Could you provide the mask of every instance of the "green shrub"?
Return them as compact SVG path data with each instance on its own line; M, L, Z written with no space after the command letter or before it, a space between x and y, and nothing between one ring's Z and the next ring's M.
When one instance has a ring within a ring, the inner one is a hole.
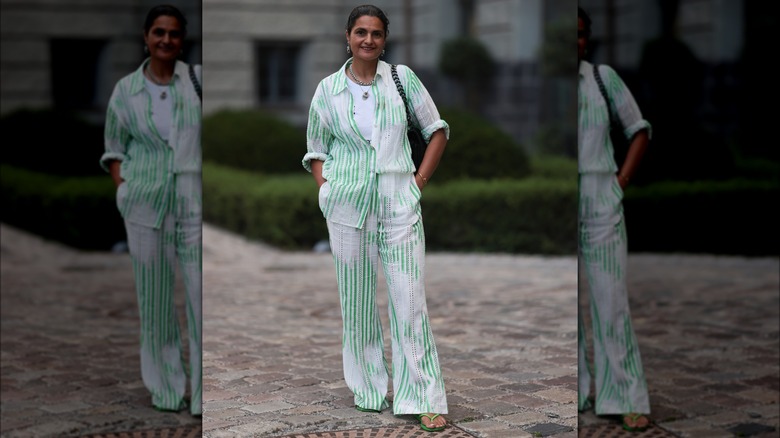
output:
M274 174L300 172L302 168L301 161L306 151L306 132L296 128L286 122L264 112L256 110L223 110L208 116L203 119L202 139L203 155L204 159L223 165L255 172Z
M439 183L463 178L476 179L498 179L509 178L520 179L530 174L529 160L524 150L508 135L488 121L470 112L449 108L441 108L441 116L450 126L451 134L439 166L433 178Z
M58 241L76 248L95 250L109 250L116 242L126 240L124 226L116 205L114 185L108 176L88 177L65 177L50 175L2 165L0 173L0 182L3 206L0 220L43 237Z
M19 110L0 118L0 127L5 143L15 145L2 147L2 163L21 168L33 170L51 175L72 176L84 176L105 174L99 164L99 160L104 151L103 126L91 123L70 112L51 110Z
M439 62L439 68L443 74L456 80L465 85L475 85L484 84L485 79L491 76L495 71L495 62L486 46L480 40L467 36L463 36L446 41L442 44Z
M562 156L540 155L536 155L531 158L530 162L531 176L540 178L572 181L576 182L578 178L578 164L576 160Z

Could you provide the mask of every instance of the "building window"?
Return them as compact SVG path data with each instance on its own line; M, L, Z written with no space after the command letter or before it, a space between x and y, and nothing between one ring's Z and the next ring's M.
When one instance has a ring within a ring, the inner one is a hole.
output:
M300 43L277 43L261 42L256 45L257 79L259 100L261 104L295 103L298 89L298 77L301 47Z
M96 101L102 64L102 56L108 41L99 39L54 39L50 41L52 98L55 108L70 110L90 110L100 106L100 102Z

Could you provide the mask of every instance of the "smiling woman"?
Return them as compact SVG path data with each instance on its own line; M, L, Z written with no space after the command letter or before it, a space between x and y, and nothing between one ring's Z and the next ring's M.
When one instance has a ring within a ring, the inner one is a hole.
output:
M309 115L306 153L303 159L303 166L312 173L319 188L319 205L326 220L335 264L343 318L343 358L346 384L353 393L356 410L378 413L392 403L386 397L389 375L384 355L380 321L376 306L377 267L381 260L388 283L392 306L391 319L393 361L394 415L416 414L424 431L444 430L447 423L441 415L447 413L446 394L426 305L424 281L425 238L420 205L421 192L437 167L449 136L449 126L440 116L430 95L412 70L404 65L392 66L380 60L387 41L389 20L379 8L369 5L355 7L349 16L345 30L346 50L353 55L338 71L321 81L314 95ZM414 164L407 135L407 111L420 127L429 144L419 167Z
M108 106L105 129L105 150L100 163L111 175L117 187L117 205L124 220L134 270L141 322L141 370L144 383L152 395L152 406L161 411L178 411L188 408L184 398L187 377L183 361L178 321L174 309L174 274L178 263L184 278L187 302L191 389L190 412L198 417L201 413L201 118L199 69L178 60L186 33L187 20L179 10L171 6L158 6L150 9L144 24L144 49L149 56L136 71L122 78L115 87Z

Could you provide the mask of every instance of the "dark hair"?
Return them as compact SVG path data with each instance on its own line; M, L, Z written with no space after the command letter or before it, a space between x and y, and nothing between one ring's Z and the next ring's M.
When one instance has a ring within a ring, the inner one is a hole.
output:
M346 29L349 34L354 26L357 19L363 16L369 16L376 17L381 20L384 25L385 38L389 32L388 28L389 26L389 21L384 12L376 6L370 5L362 5L354 8L348 18Z
M152 8L147 15L144 24L144 33L148 34L155 20L160 16L172 16L178 20L182 33L186 35L187 20L179 9L171 5L159 5Z
M585 28L586 38L590 38L591 32L591 26L592 22L589 16L583 8L579 7L578 8L578 18L582 19Z

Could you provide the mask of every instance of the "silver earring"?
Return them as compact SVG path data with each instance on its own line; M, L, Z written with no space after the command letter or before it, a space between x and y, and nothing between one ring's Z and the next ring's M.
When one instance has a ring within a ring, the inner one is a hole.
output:
M383 49L382 53L381 51L381 56L384 56L386 52L385 53L385 49Z
M351 49L348 43L347 42L346 50L348 54L351 53Z
M149 50L147 45L144 45L144 53L147 54L149 53Z

